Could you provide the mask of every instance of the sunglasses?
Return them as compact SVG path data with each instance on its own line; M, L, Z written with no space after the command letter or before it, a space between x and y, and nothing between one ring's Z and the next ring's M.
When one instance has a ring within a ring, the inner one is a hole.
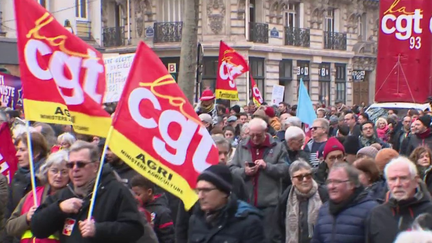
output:
M76 161L78 162L70 162L66 163L66 167L69 169L71 169L75 167L76 164L77 168L84 168L86 165L92 163L90 162Z
M311 130L317 130L322 127L311 127Z
M306 173L308 174L303 174L295 176L292 177L295 178L299 180L300 181L302 181L306 178L308 180L312 178L312 173Z

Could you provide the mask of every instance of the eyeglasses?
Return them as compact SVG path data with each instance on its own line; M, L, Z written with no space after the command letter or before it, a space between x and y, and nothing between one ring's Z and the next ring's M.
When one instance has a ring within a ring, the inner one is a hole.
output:
M249 133L249 136L252 137L257 137L258 138L263 137L263 134L261 133L256 133L258 134L253 133Z
M295 178L300 181L302 181L306 178L308 180L310 180L312 177L312 173L308 173L306 174L300 174L302 175L293 176L293 178Z
M339 161L343 160L344 156L345 155L339 154L341 155L333 156L328 157L329 160L332 161L338 160Z
M373 130L373 127L363 127L363 130Z
M70 162L66 163L66 167L69 169L71 169L75 167L75 165L79 168L84 168L86 165L92 163L90 162L77 161L75 162Z
M337 186L343 183L348 182L350 181L348 180L333 180L329 179L325 181L326 185L332 184Z
M311 130L316 130L320 128L323 128L321 127L311 127Z
M49 172L55 175L59 174L61 176L68 176L68 171L66 170L61 170L53 168L48 170L50 171Z
M214 190L217 190L217 188L213 187L215 188L197 188L195 189L196 193L198 193L203 192L201 193L206 194Z

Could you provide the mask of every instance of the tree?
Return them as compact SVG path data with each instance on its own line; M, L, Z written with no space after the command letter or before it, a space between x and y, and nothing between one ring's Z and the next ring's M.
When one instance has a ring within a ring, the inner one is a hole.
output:
M181 46L180 61L179 75L178 80L178 84L191 104L193 104L195 79L197 64L197 55L198 33L199 0L185 0L184 8L182 34Z

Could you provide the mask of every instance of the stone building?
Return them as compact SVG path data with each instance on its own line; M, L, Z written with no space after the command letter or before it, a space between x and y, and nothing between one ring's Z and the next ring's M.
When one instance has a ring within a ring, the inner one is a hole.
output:
M200 16L198 38L203 47L204 55L202 61L201 90L206 87L214 88L216 77L219 41L222 40L243 55L249 62L251 72L265 100L271 103L271 93L274 85L285 85L285 102L296 103L299 80L303 79L314 102L320 101L329 105L339 98L349 104L369 103L373 101L376 59L376 54L379 16L378 12L379 0L202 0L200 6ZM61 24L69 20L76 34L84 40L110 55L134 53L138 42L142 39L158 54L166 65L170 64L176 79L180 65L179 61L184 0L35 0L48 9ZM13 74L17 75L16 32L12 0L0 1L0 65L8 65L15 70ZM245 74L237 79L240 103L245 105L247 98L247 79Z
M207 0L200 3L200 17L198 34L199 41L204 47L201 88L208 87L214 88L216 75L219 41L222 40L242 54L249 62L251 73L266 101L270 102L273 85L285 85L285 101L295 104L300 77L305 82L312 100L330 105L340 98L349 104L373 101L379 15L378 10L379 5L378 0ZM179 67L183 4L183 0L103 0L102 7L103 45L108 53L133 53L139 40L144 40L159 55L165 64L176 63L178 73ZM247 96L247 76L243 75L237 79L240 103L245 104Z

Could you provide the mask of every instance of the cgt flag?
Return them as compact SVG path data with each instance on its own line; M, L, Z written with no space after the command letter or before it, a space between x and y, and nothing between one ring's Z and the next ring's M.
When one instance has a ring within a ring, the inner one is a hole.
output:
M82 40L64 28L61 24L57 22L51 14L34 0L15 0L15 14L17 26L19 62L22 82L25 116L26 120L69 125L74 125L74 130L79 133L105 137L108 132L111 121L109 114L102 109L102 103L105 90L105 72L103 60L101 54Z
M255 106L259 107L264 102L260 92L256 84L256 83L251 74L250 73L250 77L252 89L252 95L253 101L255 105Z
M235 79L242 74L249 71L249 67L247 63L243 57L233 49L227 45L222 41L220 41L220 48L219 55L218 70L216 84L216 99L239 100L238 95Z
M16 170L17 170L17 166L18 160L17 160L15 147L12 141L12 138L9 127L7 122L3 122L0 127L0 163L1 173L8 178L8 180L9 184L12 180Z
M136 171L174 195L180 198L184 203L187 209L191 208L197 200L197 196L194 190L198 175L209 166L218 163L218 152L209 133L202 125L192 106L158 57L145 43L141 42L138 46L136 56L134 60L119 103L113 121L113 130L108 142L110 149Z

